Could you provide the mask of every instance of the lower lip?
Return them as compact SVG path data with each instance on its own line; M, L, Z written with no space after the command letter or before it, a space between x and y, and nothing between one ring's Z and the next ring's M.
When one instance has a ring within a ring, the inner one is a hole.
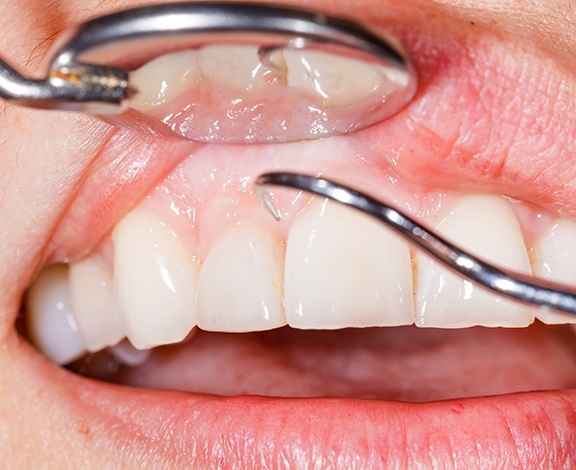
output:
M64 387L68 402L79 415L88 415L88 422L101 424L101 430L112 447L110 451L129 455L128 460L145 458L171 466L178 465L197 468L432 468L464 465L471 468L572 468L576 460L576 391L537 392L416 404L364 399L298 398L266 398L253 396L225 397L127 388L85 379L50 366L57 379Z

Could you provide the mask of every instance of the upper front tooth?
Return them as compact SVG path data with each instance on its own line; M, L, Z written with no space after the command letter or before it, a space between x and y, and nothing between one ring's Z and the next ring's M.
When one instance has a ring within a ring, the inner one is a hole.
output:
M96 352L108 346L112 346L118 343L124 336L120 323L118 311L114 297L111 274L103 262L95 258L87 258L70 265L69 271L70 296L75 318L86 348L89 352Z
M533 268L535 275L548 280L576 287L576 222L564 219L560 219L550 227L546 234L536 243L533 250L534 258ZM544 323L551 324L576 323L576 315L564 315L543 310L536 311L536 317Z
M417 256L416 321L417 326L433 327L460 328L478 325L489 326L506 326L519 327L529 325L534 319L533 309L529 308L487 292L467 281L462 280L420 252ZM450 212L437 226L437 232L457 245L477 256L501 267L522 273L531 274L531 268L519 224L509 204L502 197L488 196L469 196L461 198Z
M193 50L185 50L163 55L144 65L130 74L130 83L138 91L130 100L131 107L143 111L148 111L163 104L171 102L187 89L197 84L202 79L197 62L197 52Z
M404 325L413 323L412 288L412 276L409 249L406 243L398 239L384 227L364 215L330 201L319 201L315 199L294 221L287 241L285 287L286 315L290 326L309 329L330 329L354 327Z
M170 227L154 215L142 209L136 209L124 217L113 231L114 253L114 278L115 290L122 323L127 337L136 348L142 349L182 341L196 324L194 306L196 286L199 268L198 264Z
M29 338L47 357L60 364L67 364L83 356L86 352L83 341L74 317L69 296L68 277L68 268L63 265L53 265L42 271L28 291L26 299L27 313L27 326Z
M202 267L198 284L198 326L202 329L210 331L244 332L266 330L286 325L282 300L283 292L284 245L279 238L261 226L251 223L245 223L234 227L214 243Z

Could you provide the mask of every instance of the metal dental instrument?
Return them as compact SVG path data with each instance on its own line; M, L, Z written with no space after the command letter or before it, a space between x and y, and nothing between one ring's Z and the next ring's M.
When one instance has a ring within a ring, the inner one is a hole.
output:
M326 179L287 172L274 172L261 175L255 182L255 192L260 201L276 219L280 220L280 213L274 204L268 191L273 186L291 188L311 193L328 198L358 210L363 213L376 219L406 239L413 245L432 257L461 277L478 285L498 295L530 305L550 309L558 312L576 315L576 289L529 276L498 268L466 252L391 206L359 191Z
M268 6L256 4L199 2L195 3L178 3L144 7L121 11L89 21L71 29L54 47L45 79L26 78L4 61L0 60L0 97L29 107L83 111L103 114L121 112L131 92L128 73L122 66L123 62L147 49L160 51L208 43L216 38L229 37L238 42L258 40L261 55L280 47L303 48L331 51L389 66L406 73L411 67L408 60L398 51L398 47L354 23L312 12L289 8Z

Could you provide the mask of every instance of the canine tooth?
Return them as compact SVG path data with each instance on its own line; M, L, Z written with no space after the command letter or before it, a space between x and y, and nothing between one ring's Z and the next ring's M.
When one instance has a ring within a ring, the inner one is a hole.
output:
M71 302L75 318L86 349L91 352L95 352L119 342L124 336L119 320L119 315L114 298L111 274L103 262L95 258L88 258L69 265L69 285Z
M402 78L395 75L385 76L383 68L360 60L317 51L311 51L291 50L287 49L284 53L287 71L287 79L288 85L295 87L314 101L333 106L344 106L354 104L366 99L380 87L388 86L392 92L395 87L394 80ZM407 83L399 83L403 88ZM406 81L407 77L402 79Z
M131 107L143 111L148 111L173 100L185 90L195 85L202 80L197 62L197 52L193 50L185 50L163 55L144 65L130 74L130 83L138 91L130 101Z
M564 219L560 219L551 226L547 232L535 245L533 249L534 259L533 268L535 275L548 280L576 287L576 222ZM565 315L543 310L536 310L536 317L544 323L553 324L576 323L576 316Z
M86 352L84 345L73 314L69 296L68 277L68 268L63 265L54 265L43 270L28 291L26 296L27 314L27 327L30 340L35 345L49 358L59 364L67 364L83 356Z
M258 55L258 47L246 45L214 45L212 46L205 46L198 51L198 62L204 76L212 82L222 84L237 90L252 91L265 88L267 84L263 74L269 69L262 64Z
M528 326L534 319L533 310L510 300L504 299L487 292L467 281L462 281L458 277L419 252L417 256L416 321L417 326L428 327L461 328L478 325L515 327ZM531 274L530 265L519 224L511 208L505 200L499 197L484 195L463 196L450 212L437 226L437 233L481 258L502 267L526 274Z
M198 328L210 331L243 332L267 330L286 325L282 298L284 259L284 247L279 238L265 228L253 223L244 223L234 227L217 240L211 248L202 266L198 284Z
M145 349L160 345L178 342L185 338L195 324L194 304L198 270L198 264L169 226L154 215L141 209L136 209L124 217L117 225L113 232L114 252L114 286L122 324L127 337L136 348Z
M286 254L285 287L286 317L290 326L305 329L332 329L356 327L404 325L413 323L412 273L408 246L375 221L333 202L314 200L294 221L288 237Z

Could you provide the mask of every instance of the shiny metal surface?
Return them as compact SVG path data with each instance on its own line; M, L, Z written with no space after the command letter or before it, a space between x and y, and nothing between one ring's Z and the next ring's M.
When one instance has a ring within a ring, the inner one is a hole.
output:
M549 309L561 313L576 315L576 290L570 287L498 268L466 252L391 206L359 191L326 179L292 173L277 172L260 175L255 184L255 191L262 204L279 220L280 215L269 194L270 187L282 187L300 190L328 198L356 209L365 214L378 220L410 242L411 244L429 255L464 279L472 282L498 295L530 305Z
M0 60L0 96L31 107L87 110L83 103L107 103L117 111L130 92L126 70L113 62L120 62L147 47L153 47L159 50L180 44L197 45L225 37L258 44L264 49L284 46L328 50L378 63L383 63L415 75L409 62L398 45L389 40L376 35L359 25L345 20L307 11L290 8L269 6L259 4L198 2L194 3L176 3L129 9L91 20L67 31L53 49L46 78L42 80L27 79L4 61Z

